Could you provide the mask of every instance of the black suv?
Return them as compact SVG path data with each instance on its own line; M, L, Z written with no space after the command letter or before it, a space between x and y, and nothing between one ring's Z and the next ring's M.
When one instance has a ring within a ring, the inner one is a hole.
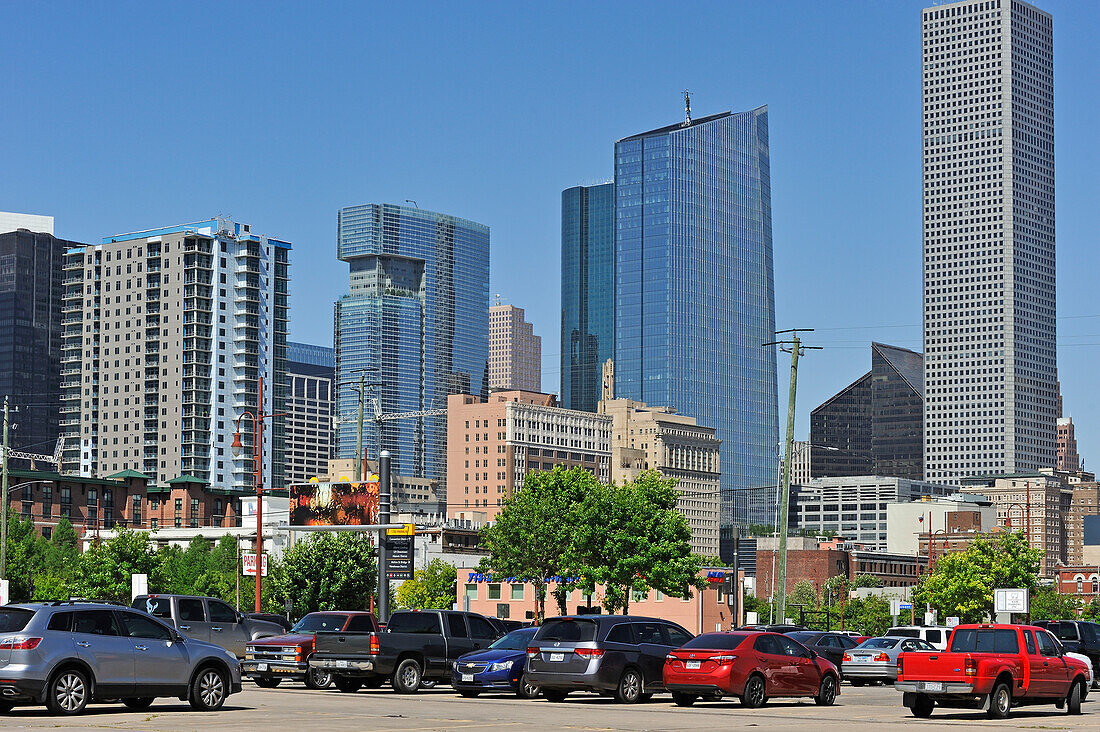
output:
M1093 679L1100 679L1100 624L1086 621L1072 620L1060 620L1058 621L1035 621L1033 625L1043 627L1052 633L1060 640L1066 651L1077 653L1088 657L1093 665Z
M663 665L669 652L683 645L695 636L671 621L645 617L584 615L553 618L545 621L530 643L526 665L527 676L532 685L540 688L544 697L553 702L560 702L572 691L590 691L613 694L618 702L632 703L649 698L655 691L663 691Z

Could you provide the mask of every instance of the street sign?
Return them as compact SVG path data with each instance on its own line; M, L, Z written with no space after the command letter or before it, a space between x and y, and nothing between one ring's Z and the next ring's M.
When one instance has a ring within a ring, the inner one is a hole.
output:
M242 553L242 574L246 576L255 576L256 572L256 553ZM268 576L268 555L265 553L263 554L261 575L265 577Z
M387 529L386 532L388 536L415 536L415 524L409 523L405 523L402 528L395 528Z
M946 618L945 624L947 628L954 628L960 624L960 618L956 616L950 616Z
M1002 613L1025 613L1029 612L1029 594L1027 589L995 589L995 612Z
M385 540L386 552L386 578L393 580L403 580L412 579L413 575L414 552L413 547L414 537L410 535L402 535L400 536L387 536Z
M902 611L908 611L912 610L913 606L911 602L904 601L897 599L891 599L891 615L895 616L900 615Z

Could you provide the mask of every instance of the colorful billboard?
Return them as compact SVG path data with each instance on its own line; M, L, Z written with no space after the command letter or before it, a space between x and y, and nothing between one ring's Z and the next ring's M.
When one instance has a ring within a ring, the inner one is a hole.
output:
M366 482L313 482L290 486L290 524L295 526L316 525L366 525L378 523L379 485L377 475L371 475Z

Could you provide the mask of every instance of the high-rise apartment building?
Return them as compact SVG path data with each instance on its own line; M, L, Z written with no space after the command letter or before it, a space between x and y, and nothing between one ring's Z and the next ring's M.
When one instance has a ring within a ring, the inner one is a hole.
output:
M253 422L247 417L240 422L243 451L235 458L231 449L238 417L245 411L285 412L289 243L253 233L250 226L220 218L109 237L99 244L70 249L65 261L62 422L65 433L65 468L83 475L104 476L138 469L161 487L180 477L226 492L253 490ZM284 486L285 421L277 417L265 424L263 485L277 490Z
M541 337L534 335L532 324L525 321L523 309L510 305L497 304L489 307L489 348L488 389L518 390L541 393Z
M335 444L334 404L335 352L333 348L293 342L289 342L287 348L287 374L285 470L287 484L299 484L308 482L310 478L328 475Z
M1015 473L1052 467L1055 463L1056 373L1053 64L1052 16L1020 0L969 0L927 8L922 13L923 225L924 321L926 402L925 473L928 480L953 483L975 473Z
M766 106L745 112L717 114L622 138L615 144L615 396L669 407L714 428L721 443L723 558L728 558L733 547L729 530L734 526L773 521L778 418L775 352L760 345L775 339L768 119Z
M614 356L615 236L614 222L615 194L614 182L590 186L575 186L562 192L561 252L561 294L562 312L560 352L561 402L564 407L594 412L601 397L601 381L603 364Z
M581 467L591 472L602 484L610 481L611 421L609 416L557 407L554 395L514 391L498 391L489 395L487 400L471 395L456 394L448 397L447 431L448 517L479 522L491 521L499 512L503 501L521 488L527 473L552 470L559 465L568 468Z
M51 233L18 230L0 234L0 398L9 397L10 420L17 428L9 430L9 444L13 449L40 454L53 454L60 434L59 423L61 369L63 265L66 250L82 244L55 238Z
M475 222L422 209L385 204L370 204L340 209L338 216L338 257L350 265L350 292L335 304L337 398L337 458L355 457L359 373L368 385L363 448L374 456L383 448L392 454L392 471L407 478L426 478L439 481L441 498L447 498L447 396L451 394L488 394L489 227ZM384 421L380 437L373 421L375 404L383 415L435 412Z

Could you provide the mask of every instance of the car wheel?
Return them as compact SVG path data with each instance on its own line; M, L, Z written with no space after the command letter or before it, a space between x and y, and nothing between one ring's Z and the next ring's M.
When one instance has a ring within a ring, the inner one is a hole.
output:
M830 674L825 676L821 682L818 693L814 698L815 703L820 706L831 706L835 701L837 689L837 681L835 677Z
M765 702L765 685L764 678L758 674L753 674L746 682L744 693L741 697L741 703L748 708L758 708L763 706Z
M221 708L228 694L228 685L224 674L218 669L212 666L208 666L201 669L194 677L192 681L189 696L189 702L192 708L203 711L214 711Z
M405 694L414 693L419 689L422 678L422 671L418 662L410 657L400 662L394 672L390 683L396 692Z
M139 698L135 698L123 699L122 701L125 706L131 709L140 710L146 709L150 707L154 701L154 697L141 697Z
M673 701L675 705L683 707L690 707L696 702L696 696L691 694L677 692L673 692L672 695Z
M549 702L559 703L564 701L568 694L568 691L552 690L543 690L542 694Z
M532 699L539 696L539 688L531 682L527 674L525 673L520 676L517 685L517 696L524 699Z
M267 689L270 688L275 688L279 686L282 680L281 678L261 677L256 677L254 681L258 687Z
M1003 719L1008 717L1011 709L1011 690L1009 685L1003 682L995 685L990 696L990 702L988 716L998 719Z
M49 684L47 694L47 706L52 713L63 715L73 715L81 713L87 705L90 696L89 681L83 672L77 669L69 668L57 673Z
M433 680L426 680L422 679L420 683L419 688L428 689L432 689L437 685L437 681Z
M1075 715L1081 713L1082 693L1082 684L1075 682L1066 700L1068 713Z
M643 695L644 681L641 674L636 669L629 668L622 675L615 694L615 698L619 703L630 704L637 703Z
M338 690L343 693L355 693L361 688L362 684L359 680L354 679L337 677L333 683Z
M333 680L332 673L312 668L306 673L305 683L306 687L312 689L325 689L332 685Z
M854 687L860 687L864 686L865 682L864 680L855 679L851 679L850 684Z
M920 718L927 718L931 716L935 705L931 698L923 694L919 694L914 699L909 708L913 716Z
M466 698L475 698L479 696L480 692L467 690L463 690L458 692L461 697Z

